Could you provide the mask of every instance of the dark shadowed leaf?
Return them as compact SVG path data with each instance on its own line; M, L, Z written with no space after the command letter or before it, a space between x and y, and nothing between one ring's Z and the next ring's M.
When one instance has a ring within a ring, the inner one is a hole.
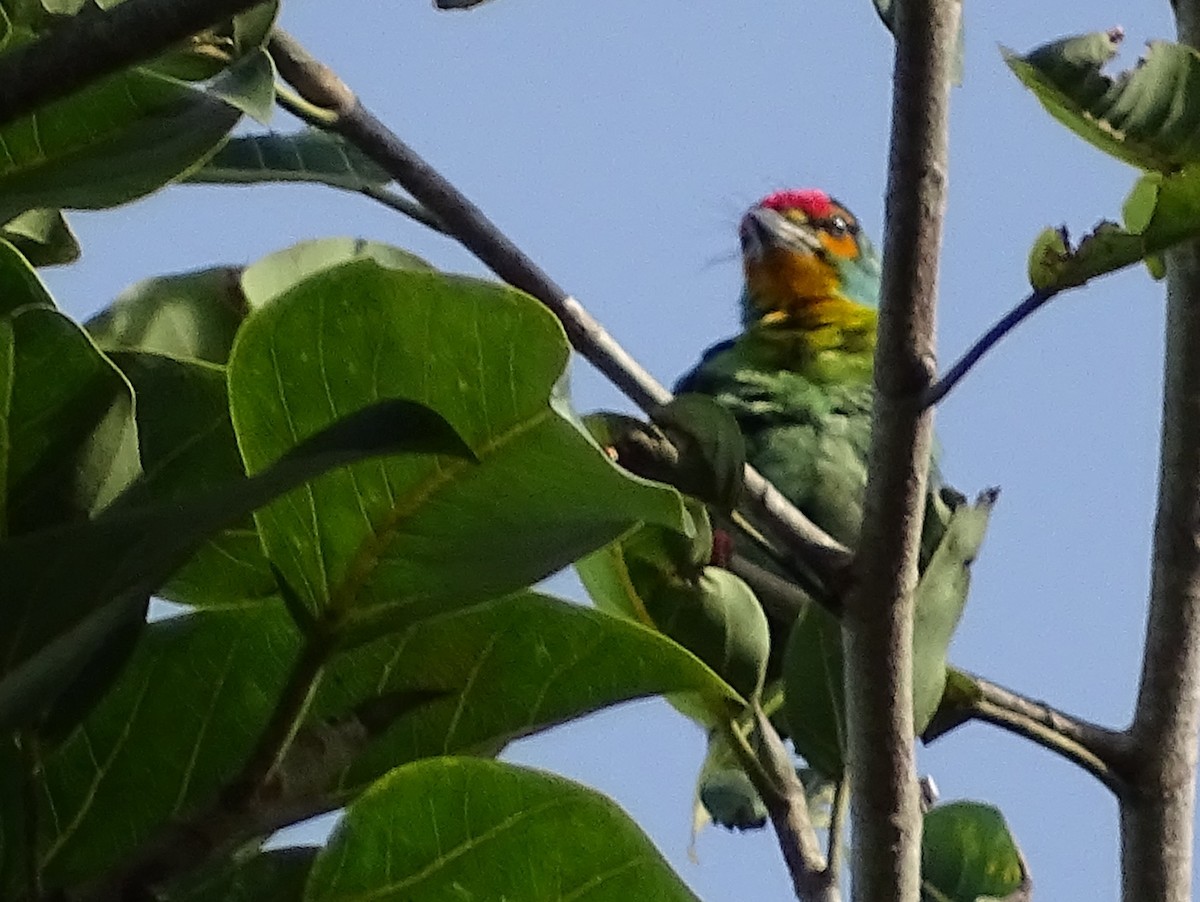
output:
M27 211L0 227L0 236L13 244L20 253L34 266L47 266L71 263L79 258L81 251L77 239L60 210L36 209Z
M301 902L310 869L319 849L315 847L289 847L245 854L205 869L203 879L191 882L187 887L168 891L164 902Z
M95 876L145 841L168 817L183 816L212 797L234 774L250 751L275 702L300 645L300 635L278 605L169 619L149 625L134 657L116 685L84 723L45 763L41 856L47 887L56 887ZM112 829L118 817L122 829Z
M39 305L54 308L53 300L31 263L12 243L0 236L0 315L6 315L21 307L29 305Z
M331 902L368 897L382 901L420 898L557 899L583 898L626 902L631 899L691 900L695 898L633 821L611 801L597 793L559 777L485 760L440 758L414 763L393 771L352 804L314 864L305 902Z
M458 436L438 415L413 401L393 400L373 405L343 418L290 450L284 457L255 476L228 483L175 502L134 506L114 505L92 521L59 526L0 542L0 570L7 577L0 587L0 618L21 628L0 633L0 727L8 729L38 715L129 619L129 607L142 604L208 537L286 491L326 470L377 454L439 451L446 455L471 455Z
M98 209L122 204L159 188L197 164L218 147L241 116L241 111L212 93L140 68L112 75L0 128L0 138L7 151L0 163L0 221L7 221L32 208ZM250 91L244 73L237 65L218 81L244 92ZM264 71L258 66L252 72L260 81Z
M284 182L309 182L355 191L371 186L380 187L392 181L391 176L356 148L338 136L314 128L292 134L275 133L237 136L231 139L201 167L188 175L183 181L202 184L246 184Z
M614 703L664 691L693 691L720 702L733 692L690 654L657 634L601 613L530 593L422 622L408 631L335 656L321 680L309 717L309 727L358 719L357 746L341 757L318 743L321 778L307 768L301 808L318 811L336 807L392 767L427 755L489 752L511 739ZM74 735L47 760L43 843L47 882L55 886L93 876L153 835L159 824L208 805L239 768L275 704L300 647L300 635L280 601L247 608L202 611L151 624L122 678ZM110 828L119 811L122 830ZM125 807L134 794L139 804Z
M116 352L110 356L131 382L137 398L136 412L145 476L124 503L184 501L205 487L218 489L245 476L229 415L224 367L139 352ZM276 579L264 554L251 518L247 516L243 522L226 529L206 541L188 561L155 594L172 601L190 605L252 604L277 593Z
M687 532L691 523L676 492L625 476L590 440L555 393L570 351L560 325L542 305L525 295L497 284L427 272L383 268L372 260L357 260L304 279L251 316L240 332L229 363L232 418L248 470L256 472L304 436L338 416L382 398L410 396L445 415L478 454L478 464L419 456L363 464L320 480L259 512L256 518L269 557L310 610L337 615L350 632L370 636L383 623L397 629L417 619L514 591L544 577L644 520Z
M246 303L240 288L240 268L216 267L192 272L152 278L131 286L110 305L86 323L87 330L104 350L138 350L217 363L225 363L235 334L246 312Z
M1020 853L1001 813L992 806L971 802L957 802L935 807L925 815L922 842L922 902L977 902L983 898L1018 902L1025 902L1029 897L1031 881Z
M0 343L10 364L1 378L7 381L5 423L8 438L0 468L7 471L7 534L19 534L92 514L106 506L139 472L130 387L119 372L100 352L77 324L50 307L38 305L21 308L0 323Z

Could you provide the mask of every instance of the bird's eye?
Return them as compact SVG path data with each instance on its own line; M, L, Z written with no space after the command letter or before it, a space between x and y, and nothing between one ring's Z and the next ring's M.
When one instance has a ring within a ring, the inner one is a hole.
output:
M850 226L846 219L839 215L835 215L828 220L827 227L828 231L834 235L839 236L847 234L850 230Z

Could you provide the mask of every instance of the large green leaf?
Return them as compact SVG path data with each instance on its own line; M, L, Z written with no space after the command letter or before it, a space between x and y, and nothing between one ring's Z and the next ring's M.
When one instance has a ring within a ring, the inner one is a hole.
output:
M65 886L97 875L127 855L171 817L185 817L198 803L209 802L244 762L274 706L300 644L300 634L278 605L170 619L150 625L119 682L76 732L44 763L44 793L39 860L47 887Z
M411 401L377 403L343 419L305 440L260 474L197 492L187 499L135 506L114 505L91 522L72 523L0 542L0 570L6 577L0 588L0 621L17 626L0 634L0 730L23 724L39 715L130 619L130 610L141 605L210 536L227 525L238 522L271 499L333 467L375 455L408 452L435 452L470 456L456 433L437 414Z
M165 185L199 163L216 150L239 119L242 111L213 93L141 68L119 72L0 128L0 143L6 150L0 158L0 223L34 208L98 209L125 203ZM249 57L217 81L230 91L253 95L258 82L270 75L257 58Z
M372 462L324 478L257 513L257 521L268 555L313 614L333 617L351 630L360 625L368 637L381 621L397 628L424 617L513 591L550 574L644 520L687 532L691 523L675 491L628 477L607 458L569 414L557 389L570 353L561 326L545 308L527 296L501 285L426 272L387 269L363 259L306 278L250 317L239 334L229 363L232 418L249 472L259 470L300 439L341 415L381 398L410 397L437 410L461 433L480 458L477 466L427 456Z
M293 134L274 133L237 136L228 142L202 166L189 174L184 182L207 184L246 184L284 182L310 182L353 191L385 185L392 181L391 176L356 148L341 138L328 132L312 128Z
M626 900L635 899L690 900L695 898L633 821L611 801L593 791L551 775L484 760L443 758L423 761L395 770L351 806L313 867L305 896L306 902L329 902L367 898L388 900L480 898Z
M1193 47L1161 41L1150 42L1148 52L1136 67L1112 79L1100 70L1115 54L1123 35L1119 28L1109 31L1061 39L1042 46L1023 56L1004 49L1005 61L1051 115L1098 148L1115 157L1144 169L1167 173L1200 161L1200 54Z
M616 618L533 593L423 621L406 632L336 656L321 679L307 724L314 729L349 718L361 718L361 753L348 768L336 749L317 746L324 779L312 765L303 772L304 796L288 799L284 809L317 811L335 807L393 766L427 755L494 750L510 739L618 702L663 691L694 691L720 701L733 692L690 654L662 637ZM241 766L281 692L302 640L282 604L276 601L251 608L202 611L149 625L134 657L113 690L73 736L44 763L46 794L42 854L48 885L60 886L92 877L151 837L160 824L209 806Z
M995 807L973 802L957 802L935 807L925 815L922 839L922 902L978 902L985 899L1016 901L1029 899L1030 880L1020 853L1000 812Z
M336 661L315 703L314 716L322 716L370 698L435 691L448 694L405 714L381 735L340 779L343 789L358 788L397 764L425 756L491 750L513 738L620 701L657 693L688 693L714 706L738 699L734 691L692 655L658 633L616 617L530 592L421 622L403 634L376 641Z

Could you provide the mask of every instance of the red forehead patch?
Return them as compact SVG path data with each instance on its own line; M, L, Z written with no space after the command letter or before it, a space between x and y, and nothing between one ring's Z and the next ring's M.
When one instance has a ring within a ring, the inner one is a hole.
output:
M791 189L774 192L761 200L757 206L782 212L791 209L798 209L810 218L822 218L830 215L834 208L830 197L824 192L818 189Z

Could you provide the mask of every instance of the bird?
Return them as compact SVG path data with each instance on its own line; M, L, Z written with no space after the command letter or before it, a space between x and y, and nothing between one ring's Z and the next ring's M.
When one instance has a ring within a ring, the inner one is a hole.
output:
M878 253L849 209L820 189L793 189L770 193L746 212L739 225L744 283L740 298L741 334L710 347L697 366L679 380L675 392L708 395L733 414L745 438L748 462L765 475L798 508L836 540L853 547L861 524L873 396L872 369L877 330L880 265Z
M857 219L846 206L820 189L778 190L762 198L743 215L738 228L744 280L740 296L741 332L707 349L699 363L678 381L675 392L707 395L732 414L744 436L747 460L808 518L835 539L853 549L857 546L862 522L874 399L873 362L876 345L881 277L880 257ZM948 611L946 641L956 624L965 598L968 570L981 541L996 492L983 493L974 505L942 482L936 462L931 464L919 567L934 577L921 583L927 603ZM708 800L703 777L699 792L717 823L740 828L756 825L762 813L751 793L741 793L744 782L727 772L710 779ZM842 760L836 747L830 754L827 737L806 734L802 723L784 724L801 754L828 778L838 778ZM775 672L797 610L783 619L764 599L770 625ZM779 576L788 576L759 546L734 538L735 552ZM941 693L940 682L933 691L934 704ZM944 665L935 676L944 682Z

